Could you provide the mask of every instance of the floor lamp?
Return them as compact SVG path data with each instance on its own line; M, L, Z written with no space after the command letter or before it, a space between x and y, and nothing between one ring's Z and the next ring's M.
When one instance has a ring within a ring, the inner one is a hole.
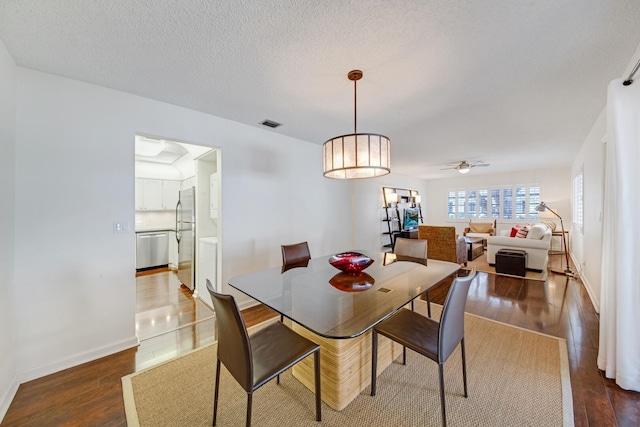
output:
M543 212L548 210L550 212L560 219L564 249L565 258L566 262L566 270L557 270L551 269L551 271L557 274L563 274L569 277L576 277L575 273L571 270L569 262L568 246L567 246L565 230L564 229L562 217L558 213L554 211L546 205L543 200L540 204L535 207L535 210L539 212Z

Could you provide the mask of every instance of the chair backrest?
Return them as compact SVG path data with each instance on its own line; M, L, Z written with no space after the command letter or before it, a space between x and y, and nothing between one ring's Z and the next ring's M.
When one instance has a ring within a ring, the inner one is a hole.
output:
M455 227L451 226L441 226L419 225L418 228L418 237L419 239L428 241L428 258L438 260L452 262L458 262L457 250L456 231Z
M253 371L251 350L249 338L245 325L233 296L229 295L220 294L214 291L211 283L208 278L205 283L211 296L214 307L218 337L217 357L243 388L248 392L252 391L253 379Z
M438 357L440 361L445 361L464 337L464 310L468 292L472 281L476 273L475 269L472 269L467 277L458 277L453 281L445 301L442 312L440 321L438 343Z
M409 257L414 258L423 259L427 259L427 240L414 239L402 238L399 237L395 239L394 252L396 255Z
M289 245L281 245L282 255L282 264L283 268L293 267L300 266L304 266L311 258L307 241Z

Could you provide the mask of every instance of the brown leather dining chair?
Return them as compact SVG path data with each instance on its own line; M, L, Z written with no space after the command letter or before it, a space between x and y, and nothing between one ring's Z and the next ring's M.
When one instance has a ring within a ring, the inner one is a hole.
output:
M308 243L305 241L299 243L287 245L281 245L282 259L282 273L297 267L306 267L311 258ZM284 322L284 315L280 314L280 321Z
M281 245L283 272L291 268L302 266L306 266L311 257L307 241L288 245Z
M427 266L427 249L428 247L427 240L419 239L412 239L399 237L395 239L394 246L394 252L398 261L409 261L421 263ZM425 292L427 304L428 317L431 317L430 297L429 290ZM414 302L412 299L411 304L411 309L414 310Z
M207 278L206 285L212 298L216 319L218 341L212 426L216 425L221 365L222 363L247 393L246 427L251 426L252 400L253 392L297 363L313 353L314 357L315 389L316 420L321 422L320 346L288 328L280 322L275 322L249 335L237 305L233 296L220 294L214 291L211 283Z
M467 386L466 361L464 335L464 309L471 281L475 275L475 270L472 270L467 277L457 277L451 286L443 306L441 317L439 322L424 316L416 312L405 309L400 310L374 327L372 332L372 355L371 396L376 395L376 382L378 333L432 360L438 364L441 407L442 425L446 427L446 418L444 384L443 365L458 345L461 345L464 397L468 397ZM407 359L403 357L403 365Z

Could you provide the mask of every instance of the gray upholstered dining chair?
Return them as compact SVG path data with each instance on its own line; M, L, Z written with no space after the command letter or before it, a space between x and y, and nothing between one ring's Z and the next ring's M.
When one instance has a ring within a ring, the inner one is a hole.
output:
M372 361L371 384L371 396L376 395L376 382L378 333L432 360L438 364L439 374L439 383L442 418L442 425L446 427L446 418L444 384L443 365L458 345L461 345L464 392L465 399L468 395L467 388L466 361L464 335L464 309L471 281L475 275L475 270L471 270L467 277L457 277L451 286L443 306L441 317L439 322L424 316L416 312L405 309L400 310L374 327L372 331ZM406 357L403 355L403 364L406 364Z
M212 426L216 426L221 364L224 364L226 368L247 393L246 427L251 425L252 400L253 392L297 363L313 353L314 357L315 389L316 420L321 422L320 346L288 328L280 322L275 322L249 335L233 296L220 294L214 291L211 283L207 278L206 285L212 298L216 319L218 341Z
M400 261L409 261L427 264L427 252L428 247L427 240L421 239L416 239L402 238L398 237L395 241L394 246L394 254L396 255L396 259ZM428 289L425 293L427 304L428 316L431 317L430 296ZM411 302L411 309L414 310L414 299Z

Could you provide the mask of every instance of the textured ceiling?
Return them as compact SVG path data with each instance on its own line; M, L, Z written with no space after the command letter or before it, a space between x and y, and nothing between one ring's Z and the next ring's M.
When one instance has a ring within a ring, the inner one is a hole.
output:
M425 178L455 176L456 170L440 170L446 162L484 160L492 166L472 169L471 174L501 173L515 170L569 165L605 103L608 81L621 77L640 41L640 0L430 0L370 0L366 1L268 0L220 1L198 0L0 0L0 37L18 65L103 86L209 113L258 127L265 118L285 124L273 131L319 144L332 137L353 131L353 84L345 78L349 69L363 69L365 77L358 84L358 131L386 134L392 141L392 171Z

